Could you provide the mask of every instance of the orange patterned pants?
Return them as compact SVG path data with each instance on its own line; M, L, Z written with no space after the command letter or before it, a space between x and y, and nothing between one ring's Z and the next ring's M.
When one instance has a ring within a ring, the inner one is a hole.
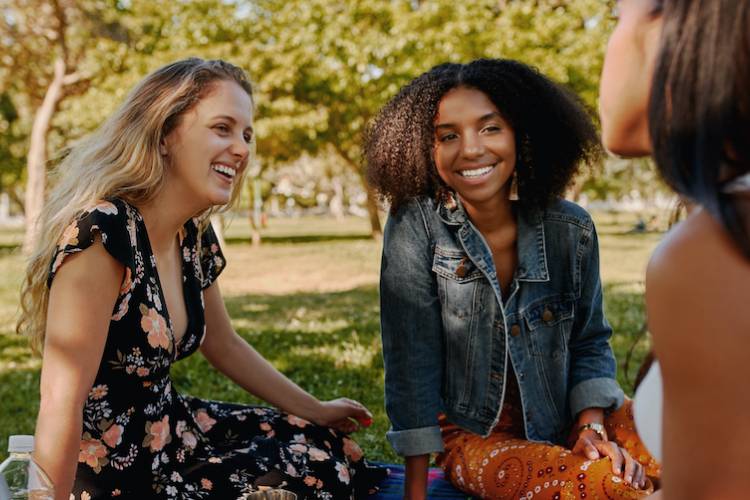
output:
M653 492L653 484L648 480L646 490L637 490L624 483L620 477L613 474L609 457L592 461L563 447L531 442L517 437L523 435L522 418L519 408L505 404L500 422L486 439L451 424L441 415L440 423L446 451L438 456L438 462L454 485L468 494L485 499L634 499L642 498ZM605 425L608 437L626 450L645 467L648 478L657 479L660 475L660 467L647 451L637 435L634 426L631 401L627 400L624 405L606 418Z

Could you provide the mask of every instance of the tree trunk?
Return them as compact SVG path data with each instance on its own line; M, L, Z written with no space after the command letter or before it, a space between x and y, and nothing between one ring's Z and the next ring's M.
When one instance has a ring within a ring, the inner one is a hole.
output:
M38 218L44 205L47 153L47 137L54 112L62 96L66 66L62 58L57 58L54 64L54 76L46 92L42 103L35 115L30 140L29 150L27 158L27 180L24 204L25 220L25 232L23 250L25 254L30 253L34 246L37 236L36 226Z
M371 227L371 234L373 238L380 238L382 235L382 228L379 215L379 209L376 196L372 189L370 189L363 177L362 179L362 183L366 190L367 196L367 206Z
M382 235L382 228L379 215L379 210L376 195L372 189L368 185L363 172L359 165L344 154L337 148L336 149L339 155L353 171L357 174L366 193L367 197L367 207L371 228L371 234L373 238L380 238Z
M251 183L249 183L251 193L252 207L250 218L251 246L258 248L261 243L261 238L260 229L263 225L262 201L261 196L261 188L259 178L254 178Z
M332 180L333 188L334 193L329 202L329 213L334 216L335 219L341 221L344 217L344 196L343 185L340 178L334 176Z

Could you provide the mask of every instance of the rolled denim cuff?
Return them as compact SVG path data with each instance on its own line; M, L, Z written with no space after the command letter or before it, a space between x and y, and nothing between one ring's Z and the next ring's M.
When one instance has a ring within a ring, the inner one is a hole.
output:
M618 408L623 404L624 398L624 393L616 381L611 378L602 377L585 380L576 385L571 391L569 396L571 412L573 417L582 411L588 408L600 408L613 410Z
M439 426L426 427L396 431L391 429L387 433L387 438L396 453L402 456L414 456L440 452L444 451L444 447Z

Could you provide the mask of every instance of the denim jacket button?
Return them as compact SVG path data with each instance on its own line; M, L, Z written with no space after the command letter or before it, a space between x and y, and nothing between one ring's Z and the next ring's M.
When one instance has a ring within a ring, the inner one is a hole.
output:
M515 325L512 325L510 332L513 337L520 335L521 331L520 326L517 324L513 324Z
M542 318L544 322L549 323L553 321L554 320L554 316L553 312L549 309L545 308L544 312L543 310Z

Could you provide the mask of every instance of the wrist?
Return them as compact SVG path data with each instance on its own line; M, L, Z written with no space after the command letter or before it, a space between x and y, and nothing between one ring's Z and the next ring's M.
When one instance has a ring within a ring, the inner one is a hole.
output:
M321 419L324 419L325 411L325 407L324 403L313 396L308 394L309 397L292 413L299 417L314 423L318 424Z
M595 434L603 441L608 441L608 437L604 425L598 422L588 422L581 425L577 428L577 434L579 438L584 432L590 432Z

